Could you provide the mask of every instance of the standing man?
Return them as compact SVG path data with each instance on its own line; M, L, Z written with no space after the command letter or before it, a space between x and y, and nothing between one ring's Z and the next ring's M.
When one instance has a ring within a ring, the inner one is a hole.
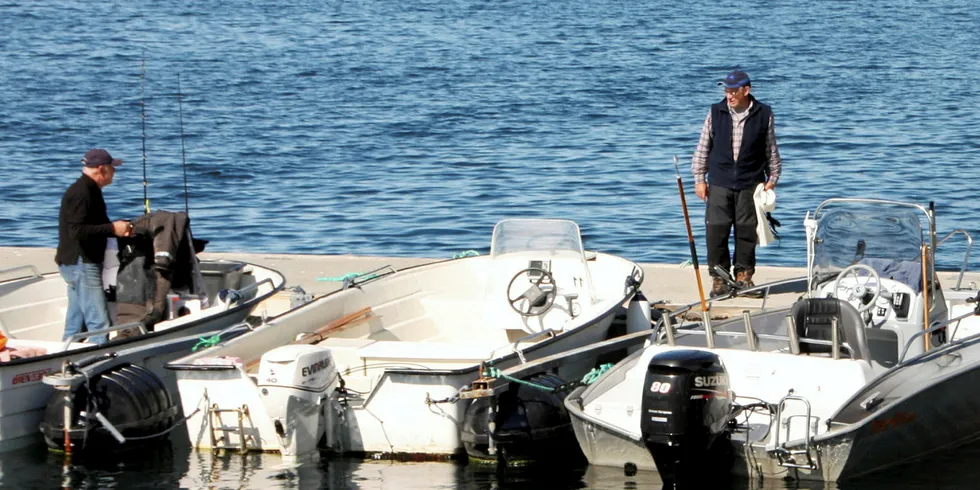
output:
M757 219L753 193L757 185L764 183L766 191L774 188L781 172L781 161L776 141L772 108L751 96L751 82L747 73L737 70L730 73L719 84L725 89L725 99L711 106L703 125L699 141L692 159L692 168L697 196L706 202L706 235L709 272L713 278L711 296L727 294L730 286L713 271L716 264L731 274L732 268L739 287L754 287L752 278L755 271L757 235L756 231ZM733 224L735 237L733 269L729 250L729 237Z
M59 214L59 240L55 260L59 267L60 274L67 284L68 294L68 306L63 341L82 331L83 325L89 332L108 328L110 320L102 279L102 264L105 254L108 237L123 237L132 235L133 227L131 223L123 220L110 222L101 189L112 183L116 167L122 163L122 159L113 159L105 149L93 149L84 154L82 174L65 192L62 198ZM107 335L89 337L89 342L100 344L107 342Z

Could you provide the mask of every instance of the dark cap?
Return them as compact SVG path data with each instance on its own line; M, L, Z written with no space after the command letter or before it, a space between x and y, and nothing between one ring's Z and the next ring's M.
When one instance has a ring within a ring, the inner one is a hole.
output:
M123 163L123 159L113 159L107 151L103 149L92 149L86 152L81 161L87 167L97 167L107 165L119 166Z
M722 81L718 82L718 85L722 85L728 88L737 88L751 85L749 76L745 71L736 70L728 74Z

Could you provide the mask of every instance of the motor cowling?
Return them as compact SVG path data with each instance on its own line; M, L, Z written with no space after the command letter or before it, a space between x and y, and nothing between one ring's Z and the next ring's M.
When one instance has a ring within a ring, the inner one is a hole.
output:
M717 451L725 452L728 448L728 424L731 412L731 403L728 374L720 358L713 352L702 350L672 350L655 355L649 363L643 386L641 431L644 442L654 459L665 485L671 485L688 474L704 473L705 466L730 464Z
M322 421L322 407L332 391L337 387L338 381L337 369L330 350L316 345L293 344L272 349L261 357L257 383L263 404L273 424L283 456L297 456L314 451L324 429Z
M261 357L257 386L294 388L310 392L322 392L336 379L337 375L336 365L333 361L331 352L327 349L313 345L297 344L279 347L271 350Z
M126 451L134 447L164 440L173 426L178 413L178 408L169 393L163 379L144 367L126 362L104 369L90 369L85 372L86 382L76 386L68 393L56 389L50 396L40 428L49 449L63 451L66 431L75 453L84 450L90 454L104 456L106 452ZM70 401L71 422L67 432L64 426L66 396ZM122 436L124 441L117 440L113 431Z

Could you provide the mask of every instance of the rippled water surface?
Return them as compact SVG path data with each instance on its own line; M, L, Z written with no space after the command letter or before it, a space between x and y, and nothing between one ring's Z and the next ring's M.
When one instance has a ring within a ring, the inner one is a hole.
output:
M978 9L973 1L796 2L786 1L712 2L398 0L239 2L41 2L9 0L0 4L0 169L0 245L55 246L60 193L75 179L83 151L98 145L127 160L106 192L113 219L139 215L146 190L153 209L182 210L187 196L196 236L212 240L209 250L445 257L464 250L487 251L492 226L503 217L567 217L580 223L587 246L644 262L679 262L689 257L672 158L678 154L699 248L703 251L703 209L694 197L688 163L708 106L723 96L715 82L735 66L750 71L754 94L773 106L785 171L777 189L783 238L777 246L759 250L759 264L803 266L802 216L826 198L849 195L936 203L941 235L960 227L977 235L975 167L980 148ZM263 457L256 460L213 460L175 451L142 481L148 486L227 487L290 487L309 477L312 486L348 485L352 488L405 488L439 481L425 488L543 488L548 479L502 480L444 464L329 463L279 471ZM74 470L69 484L96 487L137 485L135 469L123 468ZM633 488L646 486L580 469L557 476L565 488ZM29 458L28 471L12 473L6 460L1 483L33 474L56 475L60 462ZM958 268L965 250L962 240L950 240L938 262L943 268ZM950 464L954 476L973 469ZM927 467L923 483L940 477Z
M971 170L978 154L978 39L972 32L980 22L973 2L750 2L736 6L699 1L665 5L611 0L547 2L438 0L344 2L331 0L219 5L179 2L8 2L0 6L0 80L5 108L0 113L0 150L6 177L0 184L0 244L55 246L59 194L76 177L79 157L90 146L104 146L128 161L107 193L113 219L139 215L144 197L141 101L145 101L146 190L153 209L184 208L184 170L196 235L212 240L211 250L441 257L467 249L486 250L494 223L513 216L566 217L580 223L588 246L646 262L679 262L689 256L672 158L679 154L701 253L703 210L694 196L688 161L708 106L722 97L714 82L736 65L751 72L754 94L775 108L778 139L785 162L776 215L785 225L782 243L760 251L760 264L804 265L802 215L828 196L855 195L937 203L940 231L978 230L973 214L977 185ZM962 261L962 240L953 240L939 265L954 268ZM179 75L182 103L176 99Z

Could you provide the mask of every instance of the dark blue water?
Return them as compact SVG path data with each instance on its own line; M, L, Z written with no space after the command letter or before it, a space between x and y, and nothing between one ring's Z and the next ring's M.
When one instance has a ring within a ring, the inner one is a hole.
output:
M59 195L77 176L80 156L90 147L102 147L127 160L106 192L112 218L134 217L143 211L144 145L146 190L153 209L183 210L187 196L196 236L213 240L208 250L444 257L467 249L486 251L492 226L500 219L518 216L571 218L581 225L587 246L645 262L681 262L689 253L672 160L678 154L699 247L703 250L703 209L694 198L688 163L708 106L723 96L715 82L735 66L750 71L755 95L773 106L784 167L775 216L784 223L780 245L759 250L760 265L804 265L803 214L829 196L862 196L936 203L941 235L960 227L977 235L975 163L980 152L978 12L974 1L811 2L763 1L728 3L698 0L683 2L460 0L231 2L41 2L8 0L0 5L0 196L0 246L55 246ZM276 472L274 459L202 460L178 450L151 469L131 466L73 469L68 486L292 487L308 476L314 487L347 484L353 488L520 488L514 481L435 464L328 463ZM0 484L57 487L60 463L43 458L43 452L12 472L6 455ZM592 479L583 467L565 488L631 488L645 485L613 478ZM958 268L965 248L960 239L943 246L940 267ZM939 478L928 466L901 481L926 484ZM448 475L446 484L422 485L430 472ZM527 477L529 488L551 480Z
M976 234L974 165L980 150L978 37L973 33L980 20L973 1L817 2L773 1L726 4L698 0L666 5L608 0L545 2L449 0L252 2L232 5L178 2L8 2L0 6L0 88L0 157L6 178L0 182L0 245L55 245L59 194L76 177L80 157L88 147L101 146L128 160L107 193L113 219L139 215L144 198L140 100L145 101L146 187L153 209L184 209L184 169L195 235L213 240L210 250L444 257L466 249L486 250L493 224L509 216L543 216L575 219L583 229L587 246L646 262L679 262L689 257L672 158L679 154L698 241L703 253L703 210L694 196L688 163L708 106L723 96L715 82L735 66L750 71L754 94L773 106L785 171L779 187L777 217L784 223L782 244L759 251L760 264L803 266L803 213L826 198L843 194L937 203L941 234L962 227ZM947 244L939 266L958 268L964 249L960 238ZM182 108L175 97L180 75Z

